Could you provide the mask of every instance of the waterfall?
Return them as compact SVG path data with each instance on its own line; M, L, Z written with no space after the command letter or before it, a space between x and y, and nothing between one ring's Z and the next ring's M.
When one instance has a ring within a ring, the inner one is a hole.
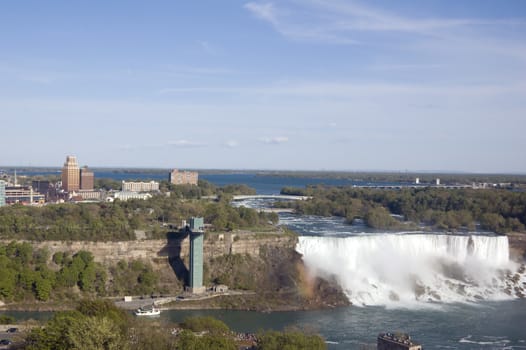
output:
M357 305L393 305L411 304L431 301L438 302L465 302L483 300L498 300L511 298L509 276L516 266L509 258L508 238L505 236L431 234L376 234L376 235L341 237L300 236L296 250L303 255L304 262L311 271L317 275L335 275L351 302Z

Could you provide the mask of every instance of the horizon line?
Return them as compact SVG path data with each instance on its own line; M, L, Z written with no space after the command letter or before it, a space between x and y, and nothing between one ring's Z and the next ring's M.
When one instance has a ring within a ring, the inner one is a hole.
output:
M418 170L406 169L402 170L382 169L296 169L262 168L213 168L191 167L158 167L136 166L88 166L88 168L95 169L111 169L134 170L165 170L176 169L200 171L246 172L297 172L320 173L379 173L402 174L441 174L445 175L449 174L462 175L513 175L526 176L526 172L517 171L505 172L472 171L458 170ZM0 170L4 169L26 169L30 168L35 169L61 169L63 166L40 166L28 165L24 166L20 165L0 165Z

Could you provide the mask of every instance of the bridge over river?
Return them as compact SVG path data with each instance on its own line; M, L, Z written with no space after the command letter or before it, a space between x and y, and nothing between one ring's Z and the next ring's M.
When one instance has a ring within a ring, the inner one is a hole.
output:
M234 195L232 200L236 201L252 199L268 199L287 200L305 200L313 198L309 196L282 195L267 195L262 194L258 195Z

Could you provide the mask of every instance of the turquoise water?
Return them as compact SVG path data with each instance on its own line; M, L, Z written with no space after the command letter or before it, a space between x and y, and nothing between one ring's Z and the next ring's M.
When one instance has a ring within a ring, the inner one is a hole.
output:
M425 348L476 349L515 349L526 348L526 300L522 299L505 302L483 303L475 305L464 304L446 305L432 305L428 308L415 310L403 309L387 309L383 307L348 307L329 310L290 312L258 313L254 312L213 310L205 311L166 311L160 316L166 320L180 323L185 317L199 315L210 315L222 320L235 330L241 332L256 332L262 329L274 329L281 330L289 326L295 326L319 332L327 339L329 349L357 349L363 344L375 343L377 334L386 331L402 331L410 333L415 340L423 344Z

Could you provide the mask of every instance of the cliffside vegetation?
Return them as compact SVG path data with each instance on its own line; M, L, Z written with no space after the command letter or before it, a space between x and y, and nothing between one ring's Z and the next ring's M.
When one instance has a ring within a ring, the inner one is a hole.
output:
M7 302L24 303L38 301L71 301L85 296L134 295L149 294L159 290L158 281L159 277L149 264L140 260L122 261L115 266L107 267L95 262L92 253L85 251L80 251L71 256L62 252L57 252L50 258L48 251L41 249L34 249L28 242L12 242L5 245L0 245L0 296L0 300Z
M285 202L278 204L282 206L291 207L301 214L345 217L349 223L358 218L362 218L368 226L382 229L393 228L414 228L422 224L445 230L474 229L476 224L480 223L481 228L500 233L515 231L524 233L526 224L526 193L506 190L488 189L484 190L464 189L451 189L431 188L391 190L368 189L348 187L335 187L313 186L306 189L292 188L284 188L281 193L288 194L313 196L312 200L307 201ZM400 215L406 222L402 222L392 217L391 214Z

